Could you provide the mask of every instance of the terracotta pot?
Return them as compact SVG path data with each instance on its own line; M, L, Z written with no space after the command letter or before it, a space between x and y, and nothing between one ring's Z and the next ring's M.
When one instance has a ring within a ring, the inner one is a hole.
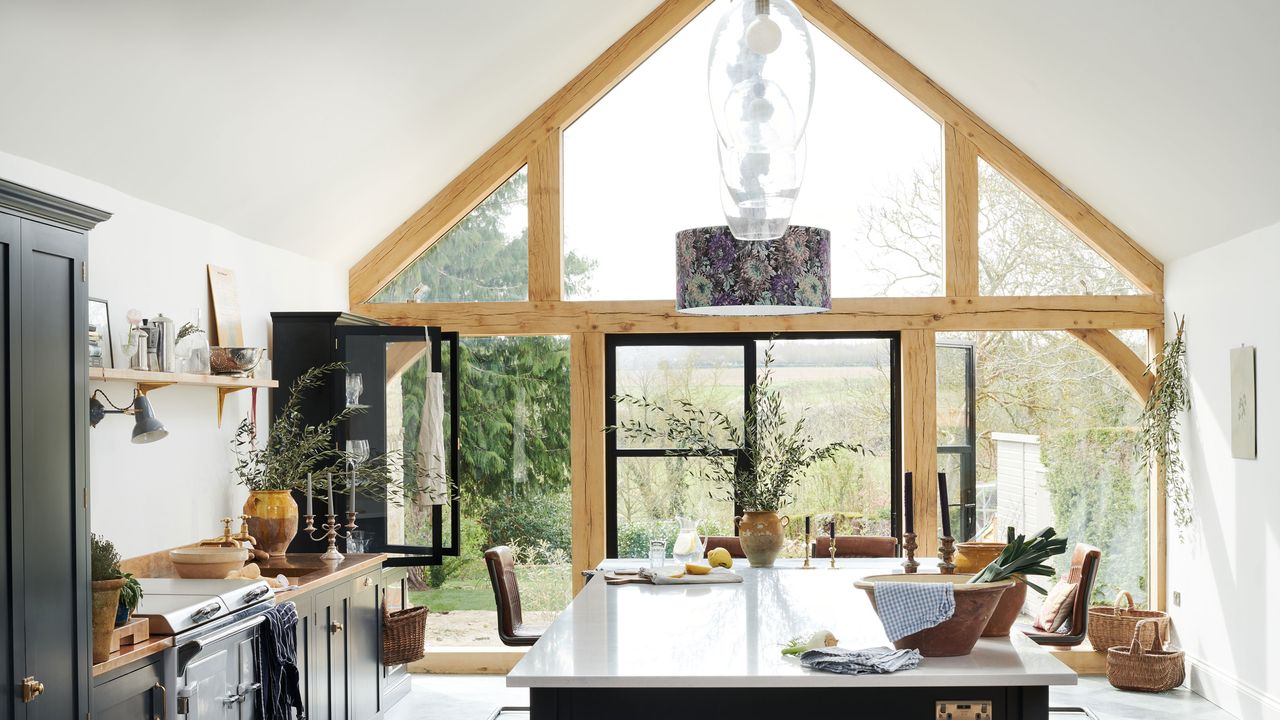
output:
M765 568L772 567L784 543L784 529L788 523L788 518L782 517L775 511L746 511L739 520L739 537L743 552L751 567Z
M958 543L956 553L953 559L957 573L976 574L997 558L1006 546L1006 543L998 542L980 542L973 541Z
M93 663L105 662L110 657L110 639L115 626L115 619L119 604L120 591L125 583L124 579L92 581L92 595Z
M297 503L289 490L251 491L243 507L243 514L248 515L249 532L258 542L258 548L273 556L281 556L286 553L289 545L298 532L299 524L299 511Z
M865 590L874 608L875 604L874 582L950 582L955 584L955 610L951 618L935 626L902 638L894 642L896 649L917 649L925 657L947 657L968 655L984 630L1003 594L1015 584L1011 580L989 583L967 584L972 575L906 574L869 576L855 583L855 587Z
M1015 579L1015 585L1007 590L1001 598L983 632L981 637L1001 637L1009 635L1011 629L1018 617L1025 602L1027 591L1027 584L1020 579Z

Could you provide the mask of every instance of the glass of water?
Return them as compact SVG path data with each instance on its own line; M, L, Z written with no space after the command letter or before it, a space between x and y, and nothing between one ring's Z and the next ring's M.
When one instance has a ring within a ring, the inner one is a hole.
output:
M666 542L663 540L651 540L649 548L649 560L651 568L660 568L664 566L666 557Z

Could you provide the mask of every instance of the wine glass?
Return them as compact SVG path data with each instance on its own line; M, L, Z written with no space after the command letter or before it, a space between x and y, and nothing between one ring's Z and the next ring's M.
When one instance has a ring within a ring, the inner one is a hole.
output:
M358 373L348 373L346 376L346 398L348 406L355 406L359 404L360 395L363 390L363 381L362 374Z

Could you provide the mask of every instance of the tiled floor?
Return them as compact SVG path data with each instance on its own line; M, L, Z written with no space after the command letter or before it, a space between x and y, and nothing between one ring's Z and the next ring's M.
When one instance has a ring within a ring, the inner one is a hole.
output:
M506 688L504 678L496 676L415 675L410 695L386 715L386 720L487 720L500 705L513 706L527 706L527 692ZM1154 718L1194 718L1198 720L1233 720L1231 716L1201 697L1183 689L1157 695L1116 691L1102 677L1086 677L1077 687L1051 689L1051 705L1088 707L1101 720L1148 720ZM512 720L525 716L515 715Z

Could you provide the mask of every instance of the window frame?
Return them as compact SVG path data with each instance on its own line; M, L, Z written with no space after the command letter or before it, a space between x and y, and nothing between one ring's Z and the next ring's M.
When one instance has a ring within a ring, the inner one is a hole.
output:
M965 353L966 427L965 444L937 445L937 456L958 455L964 474L956 496L948 498L948 507L939 509L948 514L953 506L961 509L961 535L956 538L961 541L971 540L976 534L976 511L977 507L976 486L976 348L974 343L958 341L937 341L935 350L957 350ZM948 482L948 488L955 488L954 484Z
M891 534L901 541L902 445L901 334L896 331L847 331L843 332L722 333L633 333L605 335L605 426L617 425L617 349L623 347L741 347L743 351L743 412L748 408L752 388L756 385L761 361L757 348L758 341L779 340L864 339L888 341L890 361L890 519ZM609 558L617 557L618 527L617 509L618 459L628 457L695 457L695 453L683 453L674 448L619 448L617 433L605 433L605 475L606 553ZM734 457L737 464L746 462L745 444L743 448L725 448L721 457ZM734 502L734 535L738 534L738 519L743 509ZM744 432L744 444L751 442L751 434Z

